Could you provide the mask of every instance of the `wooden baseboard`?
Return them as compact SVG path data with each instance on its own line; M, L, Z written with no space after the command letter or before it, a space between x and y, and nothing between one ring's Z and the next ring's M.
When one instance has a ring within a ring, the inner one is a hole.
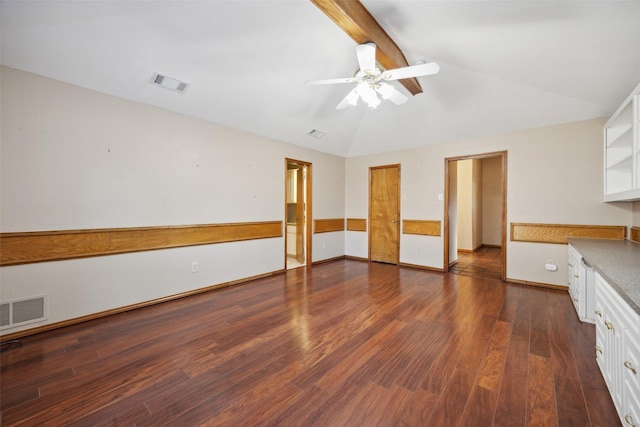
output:
M470 250L468 249L458 249L458 252L463 253L473 253L478 251L483 248L501 248L501 245L500 245L481 244L475 248Z
M338 260L345 259L345 255L341 256L325 259L312 262L312 265L315 265L324 263Z
M345 255L345 259L357 261L369 262L369 259L364 257L358 257L349 255Z
M400 266L419 269L424 270L428 270L430 271L444 273L444 269L440 268L433 267L414 264L408 263L402 263L402 262L398 264Z
M284 273L286 269L271 272L214 285L164 297L125 306L66 320L19 331L0 335L0 341L6 341L21 338L44 332L103 318L112 315L130 311L154 305L179 299L232 286L243 284L251 281Z
M545 283L529 281L509 278L505 278L507 279L502 279L506 282L521 285L539 287L564 291L568 291L568 286L564 285L547 284Z
M480 247L473 249L457 249L457 252L460 253L473 253L478 251Z

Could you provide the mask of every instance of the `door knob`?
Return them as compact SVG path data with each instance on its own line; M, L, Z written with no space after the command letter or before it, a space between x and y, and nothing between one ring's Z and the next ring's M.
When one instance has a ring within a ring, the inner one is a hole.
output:
M397 219L395 218L391 221L394 223L398 222L397 221Z

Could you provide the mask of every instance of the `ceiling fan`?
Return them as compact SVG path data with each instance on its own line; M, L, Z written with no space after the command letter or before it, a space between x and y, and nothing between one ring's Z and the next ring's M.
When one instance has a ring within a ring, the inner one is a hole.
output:
M310 81L306 83L312 85L346 83L358 83L337 106L337 110L357 105L358 100L362 99L372 110L378 107L381 102L378 94L384 99L389 100L397 105L405 103L409 98L384 81L390 81L437 74L440 68L438 64L433 62L398 68L390 70L384 70L376 61L376 46L373 42L357 45L356 52L359 68L353 77Z

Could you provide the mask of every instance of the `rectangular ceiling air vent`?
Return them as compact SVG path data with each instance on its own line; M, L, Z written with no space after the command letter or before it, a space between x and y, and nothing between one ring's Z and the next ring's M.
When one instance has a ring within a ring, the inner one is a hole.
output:
M315 138L320 138L324 136L325 134L326 133L316 129L313 129L306 134Z
M189 86L189 84L183 81L164 75L154 72L150 81L151 84L158 86L180 93L184 93Z

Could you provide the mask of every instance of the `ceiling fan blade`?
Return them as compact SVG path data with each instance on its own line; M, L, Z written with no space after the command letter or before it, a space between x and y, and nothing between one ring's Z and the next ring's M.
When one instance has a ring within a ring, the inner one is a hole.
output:
M358 95L356 91L357 87L353 89L352 89L346 97L337 105L336 109L340 110L346 108L350 106L355 106L357 103L358 99Z
M437 74L440 68L438 64L434 62L430 62L432 63L428 63L405 67L389 70L383 71L382 78L386 80L395 80L416 77Z
M304 83L311 85L333 84L346 83L352 83L356 81L354 78L350 77L351 78L341 78L331 79L315 80L307 81Z
M356 46L356 52L360 69L360 70L365 71L371 71L375 70L376 66L376 45L373 43L367 43Z
M392 86L388 84L383 83L378 86L375 90L382 95L383 99L389 100L390 101L397 105L404 104L408 99L406 96L397 90Z

